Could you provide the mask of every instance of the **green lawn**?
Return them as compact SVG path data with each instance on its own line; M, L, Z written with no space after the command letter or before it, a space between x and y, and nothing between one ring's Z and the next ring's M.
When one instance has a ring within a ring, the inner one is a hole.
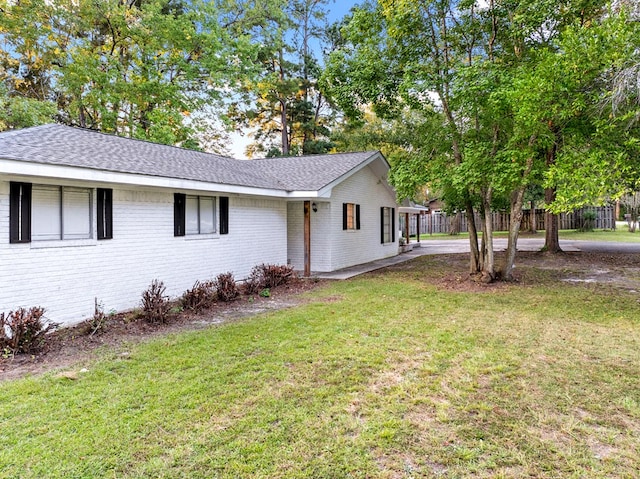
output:
M461 478L578 478L636 478L640 461L640 324L637 293L615 292L592 285L573 285L557 282L545 272L534 273L544 284L533 286L531 280L474 293L436 287L427 279L447 274L438 257L421 257L412 268L335 283L311 293L309 304L195 332L165 337L121 351L105 351L103 360L73 367L89 369L75 381L52 375L0 383L0 477L58 478L407 478L430 477Z
M630 233L625 225L615 230L595 230L591 232L583 232L576 230L561 230L559 234L560 239L567 240L607 241L618 242L640 242L640 230L634 233ZM432 240L461 239L468 240L468 233L463 233L456 235L452 235L440 233L429 235L421 234L421 240ZM536 237L544 239L544 232L543 230L533 235L525 233L520 234L520 238L527 238ZM507 238L508 232L494 232L494 237L499 237ZM415 242L415 237L411 237L411 241Z

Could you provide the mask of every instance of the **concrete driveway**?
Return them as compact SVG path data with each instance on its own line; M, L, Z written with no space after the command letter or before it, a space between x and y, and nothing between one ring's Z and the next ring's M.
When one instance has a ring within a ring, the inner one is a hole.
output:
M640 243L629 243L597 241L569 240L560 240L560 245L563 250L567 252L577 252L581 251L590 252L615 253L640 253ZM419 249L422 254L468 253L470 251L468 239L432 240L422 241ZM520 238L518 241L518 251L539 251L544 245L544 238ZM504 251L507 247L507 238L494 238L494 251Z
M468 239L464 238L457 239L431 240L422 241L419 248L418 243L412 242L414 250L396 256L359 265L328 273L313 273L312 276L324 279L347 279L368 272L407 261L419 256L426 255L469 253L470 249ZM566 252L581 252L620 253L624 254L635 253L640 253L640 243L603 242L575 240L560 240L560 246ZM519 238L518 243L518 251L539 251L544 245L544 238ZM494 251L504 251L507 247L507 238L494 238Z

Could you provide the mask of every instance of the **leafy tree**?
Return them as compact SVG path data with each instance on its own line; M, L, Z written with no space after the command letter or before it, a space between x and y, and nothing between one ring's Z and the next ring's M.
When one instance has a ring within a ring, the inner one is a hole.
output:
M232 79L235 71L241 68L249 46L243 37L232 39L219 23L220 14L213 2L190 0L25 0L18 2L3 2L0 18L0 37L7 47L0 52L0 72L13 95L43 101L52 101L58 106L58 119L64 123L170 144L193 144L197 136L188 115L212 101Z
M42 101L30 98L25 98L18 96L12 97L8 96L6 88L0 83L0 131L34 126L52 122L56 111L55 105L50 102Z
M495 276L490 213L493 205L507 201L511 204L512 221L506 263L502 271L505 278L511 277L525 195L544 175L547 188L546 204L550 211L559 211L569 190L559 175L561 171L569 174L569 160L587 152L593 166L602 164L601 158L618 140L603 148L593 149L595 144L616 137L602 132L604 125L597 113L597 98L602 92L602 78L608 67L629 52L620 31L619 14L606 15L605 2L585 1L488 2L482 8L473 1L437 0L422 2L380 0L377 4L369 3L357 11L343 31L347 40L344 46L332 55L326 75L330 90L347 115L361 119L362 107L369 105L384 118L398 118L406 108L425 114L433 114L433 147L403 164L393 164L404 174L395 177L427 179L437 184L449 203L465 210L469 219L477 209L482 217L482 245L478 244L475 224L470 220L471 271L490 281Z
M254 142L248 149L249 156L265 153L269 156L291 155L327 152L332 146L328 140L331 112L328 104L317 83L320 70L319 62L314 53L314 44L324 41L327 0L273 0L256 5L251 2L237 2L235 15L229 23L236 32L249 35L254 42L260 46L254 61L252 73L245 78L241 85L241 95L230 106L230 116L238 126L253 129Z

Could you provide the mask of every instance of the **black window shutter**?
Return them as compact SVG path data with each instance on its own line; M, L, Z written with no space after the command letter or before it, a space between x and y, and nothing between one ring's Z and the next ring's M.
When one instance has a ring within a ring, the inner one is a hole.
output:
M185 236L185 219L186 195L179 193L174 193L174 236Z
M220 234L228 234L229 230L229 197L221 196L219 199L220 207L219 218L220 226L219 224L220 230Z
M347 228L347 211L348 207L347 203L343 203L343 230L346 230Z
M10 182L10 243L26 243L31 241L31 199L32 185L29 183Z
M355 206L355 211L356 229L359 230L360 230L360 206L361 205L357 204Z
M385 244L384 243L385 235L384 226L385 212L385 208L381 206L380 210L381 216L380 214L381 239L381 243Z
M107 189L97 188L97 235L98 239L112 239L113 235L112 230L112 189Z
M395 223L395 208L391 208L391 242L395 242L395 236L396 232Z

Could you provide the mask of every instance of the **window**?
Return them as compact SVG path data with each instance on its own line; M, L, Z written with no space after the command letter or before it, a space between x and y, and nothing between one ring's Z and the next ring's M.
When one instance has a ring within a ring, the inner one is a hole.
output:
M48 240L61 240L88 239L92 237L91 204L91 190L86 188L62 187L57 186L35 185L32 188L31 209L31 241Z
M179 193L174 193L174 236L179 236L205 234L211 234L216 233L216 197L187 195ZM228 197L220 197L220 234L228 234Z
M211 197L193 196L186 196L185 222L185 235L208 234L215 233L215 198Z
M395 243L395 208L385 207L381 207L381 243Z
M360 205L351 203L343 203L343 230L360 230Z
M113 239L112 226L112 189L107 189L97 188L97 240L108 239Z
M93 190L88 188L69 187L45 185L34 185L28 183L10 182L10 243L27 243L33 241L91 239L93 235L93 217L92 202ZM98 221L98 239L112 238L112 189L97 189Z

